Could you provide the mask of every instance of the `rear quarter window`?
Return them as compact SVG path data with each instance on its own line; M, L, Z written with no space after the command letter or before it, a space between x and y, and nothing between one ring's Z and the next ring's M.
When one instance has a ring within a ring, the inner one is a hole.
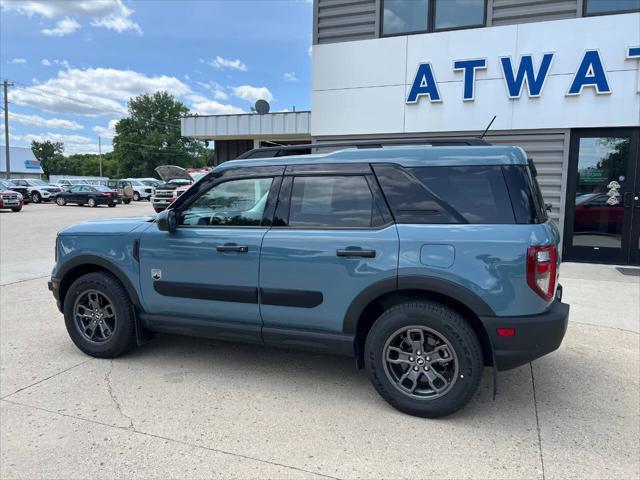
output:
M460 166L458 167L420 167L408 169L432 195L452 209L454 218L463 218L467 223L476 224L506 224L515 223L514 215L508 191L502 171L501 166Z

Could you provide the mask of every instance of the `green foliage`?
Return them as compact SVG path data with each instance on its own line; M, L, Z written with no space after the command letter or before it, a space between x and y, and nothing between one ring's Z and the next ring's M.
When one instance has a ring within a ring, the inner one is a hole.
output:
M128 104L129 116L118 121L115 128L116 134L113 140L113 151L103 155L103 176L114 178L141 177L156 177L154 170L157 166L170 164L185 167L201 167L213 164L213 152L205 148L204 142L182 137L180 130L180 117L189 113L188 107L166 92L157 92L152 95L145 94L131 99ZM36 156L42 163L45 174L93 176L99 176L99 154L78 154L62 157L62 144L46 141L41 143L57 146L58 154L48 157L46 165L36 153L35 146L48 152L37 141L31 144Z
M52 166L61 158L64 150L63 144L60 142L52 142L48 140L40 142L34 140L31 144L31 148L34 155L40 163L44 173L47 178L52 170Z
M120 120L116 125L116 134L113 139L114 155L119 161L119 176L144 177L152 176L155 168L160 165L170 164L185 167L200 167L212 164L210 153L200 141L182 137L180 131L180 118L190 112L185 105L166 92L157 92L152 95L145 94L131 99L128 105L129 117Z

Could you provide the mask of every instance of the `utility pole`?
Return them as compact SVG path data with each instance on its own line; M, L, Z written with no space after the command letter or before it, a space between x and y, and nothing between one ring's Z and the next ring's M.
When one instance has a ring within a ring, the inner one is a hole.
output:
M6 178L9 179L11 175L10 158L9 134L8 115L8 87L13 85L6 80L3 82L4 94L4 114L5 136L5 149L6 171Z
M98 136L99 155L99 176L102 177L102 162L101 143L101 136Z

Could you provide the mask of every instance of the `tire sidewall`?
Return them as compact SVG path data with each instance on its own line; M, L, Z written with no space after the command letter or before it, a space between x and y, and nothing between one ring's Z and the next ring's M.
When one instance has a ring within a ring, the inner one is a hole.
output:
M66 202L66 200L62 197L57 197L56 200L57 205L61 206L65 206Z
M140 195L136 192L135 194L134 192L133 199L135 201L140 201Z
M31 193L31 198L34 204L35 203L39 203L42 201L42 197L39 192L35 191Z
M133 319L131 302L123 288L115 278L110 275L99 273L91 273L81 277L72 284L66 294L63 307L66 329L74 344L82 351L91 355L101 357L110 357L119 355L130 349L135 339L135 334L133 328ZM77 299L88 290L95 290L102 293L111 300L116 316L114 331L107 341L100 343L91 342L82 335L76 324L74 316L74 306Z
M91 198L89 198L87 202L87 205L90 207L96 207L97 205L97 203L95 199Z
M414 415L428 417L439 417L447 415L459 409L467 403L476 391L483 372L483 362L479 343L473 331L460 316L448 308L428 302L417 302L394 307L380 317L370 332L365 345L365 360L367 371L376 390L392 405L402 411ZM458 360L458 372L455 384L444 396L434 399L421 399L410 397L399 390L385 372L384 361L384 346L389 337L400 329L412 325L427 327L435 331L449 342L454 350ZM423 308L430 305L436 308Z

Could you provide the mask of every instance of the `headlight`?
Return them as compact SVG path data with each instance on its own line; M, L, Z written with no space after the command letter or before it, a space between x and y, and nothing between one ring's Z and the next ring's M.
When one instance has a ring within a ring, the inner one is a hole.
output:
M23 200L23 197L21 193L17 192L16 191L18 200Z

